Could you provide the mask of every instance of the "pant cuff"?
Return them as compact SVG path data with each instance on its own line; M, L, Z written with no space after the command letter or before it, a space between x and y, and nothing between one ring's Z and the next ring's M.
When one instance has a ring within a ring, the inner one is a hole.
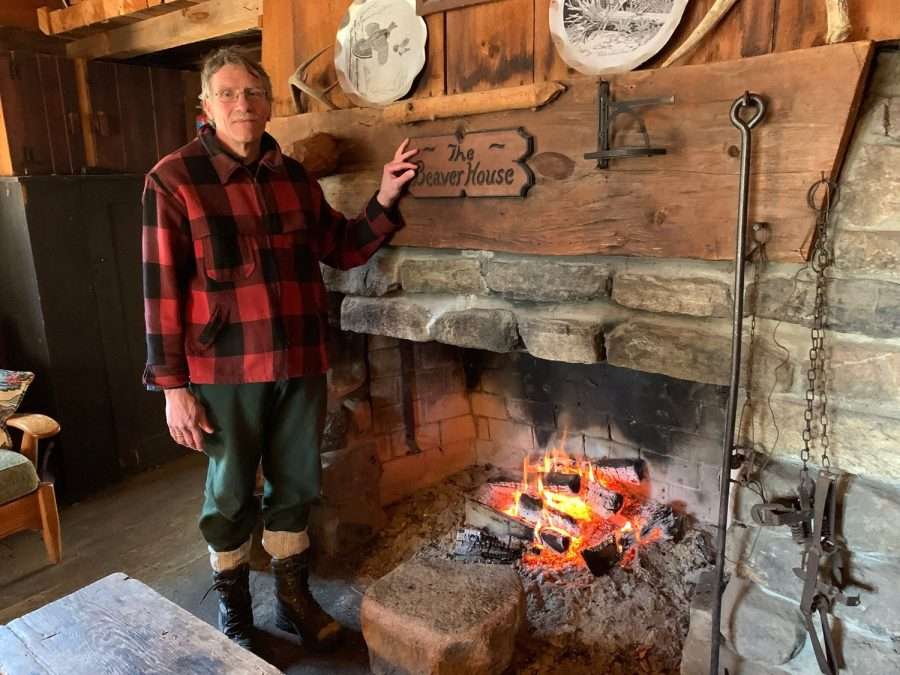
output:
M306 530L299 532L277 531L264 530L262 540L263 547L273 558L280 559L286 558L303 552L308 549L310 545L310 541Z
M244 563L249 562L249 557L251 546L251 540L248 539L246 542L236 549L228 551L214 551L212 547L208 547L210 554L210 564L214 572L221 572L233 569Z

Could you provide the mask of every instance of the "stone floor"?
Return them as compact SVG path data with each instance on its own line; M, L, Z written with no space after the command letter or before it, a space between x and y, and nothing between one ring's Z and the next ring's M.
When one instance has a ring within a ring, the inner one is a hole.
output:
M57 567L48 564L39 534L23 533L0 540L0 625L118 570L146 583L167 598L209 623L215 623L215 592L200 602L209 585L209 565L206 550L196 525L206 464L202 456L188 456L155 470L135 476L113 488L80 503L62 508L63 560ZM256 624L260 628L261 656L290 675L362 675L370 673L366 648L359 630L358 615L361 593L341 578L313 578L313 590L323 606L351 631L338 653L324 657L306 653L299 640L274 628L271 612L273 580L269 573L255 572L251 576Z

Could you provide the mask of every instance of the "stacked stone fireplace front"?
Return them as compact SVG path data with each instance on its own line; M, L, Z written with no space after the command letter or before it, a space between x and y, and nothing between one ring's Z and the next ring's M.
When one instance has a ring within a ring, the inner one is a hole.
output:
M523 457L561 446L572 458L641 458L647 463L652 498L670 505L699 526L715 527L731 335L731 263L593 256L557 258L488 252L387 248L363 268L343 273L326 269L326 281L340 303L339 324L357 361L344 364L353 393L339 402L345 430L326 462L326 498L329 468L343 452L377 476L378 493L366 497L387 506L474 463L521 469ZM894 50L880 53L841 177L841 195L831 227L836 259L828 281L827 376L831 426L831 464L850 476L841 495L843 532L850 547L850 578L861 594L860 607L837 609L840 658L851 673L900 672L900 351L896 333L900 318L900 150L900 59ZM802 582L793 574L801 553L786 531L757 527L748 515L761 487L767 499L791 494L798 480L814 275L801 265L769 264L757 280L749 271L746 306L757 318L754 336L745 325L742 403L739 407L739 444L756 459L753 483L736 487L728 534L729 585L722 627L730 673L818 673L797 608ZM699 593L681 672L707 672L709 615ZM342 497L333 497L324 512L333 532L359 509L342 509ZM364 533L378 527L378 508L352 532Z

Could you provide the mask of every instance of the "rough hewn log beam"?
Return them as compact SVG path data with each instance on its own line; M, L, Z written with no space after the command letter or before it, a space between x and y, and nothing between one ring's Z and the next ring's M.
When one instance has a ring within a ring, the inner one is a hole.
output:
M390 105L383 110L384 123L397 124L428 120L444 119L470 115L504 111L530 109L536 110L556 99L567 88L560 82L546 81L537 84L460 94L440 97L413 99Z
M67 55L71 58L125 58L162 50L251 30L258 30L262 0L209 0L180 10L154 17L99 33L71 42L67 47Z

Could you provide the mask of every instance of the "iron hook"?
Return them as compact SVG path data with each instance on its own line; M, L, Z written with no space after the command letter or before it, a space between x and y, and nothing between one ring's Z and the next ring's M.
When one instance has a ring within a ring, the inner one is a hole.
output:
M742 96L735 100L730 110L730 118L733 125L740 128L751 129L760 122L766 111L766 106L764 101L759 95L745 92ZM744 108L755 107L757 112L750 119L746 121L739 115Z

